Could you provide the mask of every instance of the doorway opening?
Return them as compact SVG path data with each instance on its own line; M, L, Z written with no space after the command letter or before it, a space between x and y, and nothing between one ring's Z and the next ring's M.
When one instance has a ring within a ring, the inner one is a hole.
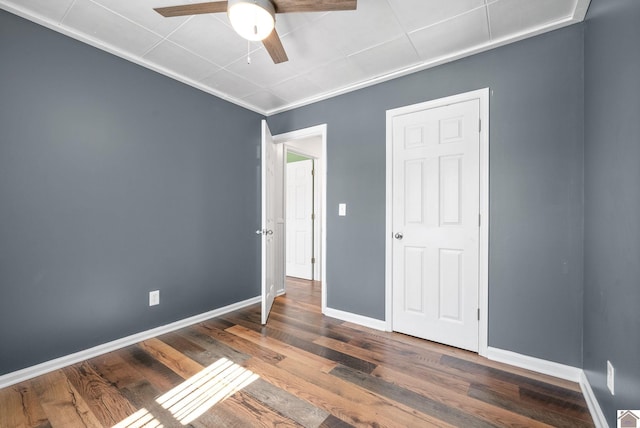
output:
M326 275L326 219L324 213L326 202L326 124L316 126L273 136L273 143L284 145L284 184L283 199L285 218L285 254L282 270L285 274L284 288L278 291L278 295L286 293L286 282L307 283L312 289L321 289L321 311L325 313L326 305L327 285L325 281Z

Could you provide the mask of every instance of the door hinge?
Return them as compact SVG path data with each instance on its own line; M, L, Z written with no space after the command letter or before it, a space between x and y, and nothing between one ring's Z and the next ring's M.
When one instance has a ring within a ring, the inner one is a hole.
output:
M481 214L478 214L478 226L481 227Z
M312 169L311 171L311 175L314 176L315 176L315 169Z
M313 212L311 215L311 219L314 220L315 220L315 215Z
M482 122L480 118L479 121L479 126L478 131L481 132L482 128L482 126L481 128Z
M316 258L314 257L312 258L311 259L311 263L314 264L316 263Z
M477 319L479 322L480 318L480 308L478 308L477 311Z

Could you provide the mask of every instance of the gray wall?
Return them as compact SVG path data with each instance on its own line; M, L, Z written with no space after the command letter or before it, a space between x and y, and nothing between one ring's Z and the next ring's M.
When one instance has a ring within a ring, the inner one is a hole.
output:
M254 232L257 225L256 145L260 144L260 116L0 10L0 375L12 371L258 295L258 244ZM160 289L161 305L148 308L148 291Z
M592 0L585 27L585 226L584 369L610 425L615 427L616 409L638 409L640 405L640 243L640 194L638 187L640 180L640 52L638 45L640 38L640 3L636 0ZM606 389L606 360L611 361L616 370L615 398Z
M489 345L578 367L582 366L582 309L583 69L583 28L577 25L324 101L269 117L270 129L276 134L324 123L328 123L327 256L328 307L384 320L385 188L385 111L389 109L485 87L493 89L490 105L490 285ZM337 204L346 201L348 217L337 217Z

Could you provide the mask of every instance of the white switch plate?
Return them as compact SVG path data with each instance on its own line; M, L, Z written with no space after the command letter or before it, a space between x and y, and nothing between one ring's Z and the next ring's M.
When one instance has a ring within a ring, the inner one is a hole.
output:
M340 203L339 206L339 216L346 216L346 203Z
M156 291L151 291L149 294L149 306L154 306L159 304L159 290L154 290Z

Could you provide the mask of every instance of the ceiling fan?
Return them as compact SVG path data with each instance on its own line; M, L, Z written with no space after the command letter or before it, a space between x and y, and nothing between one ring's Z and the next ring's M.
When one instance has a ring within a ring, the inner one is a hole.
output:
M288 61L288 58L275 27L275 13L316 12L350 10L355 10L357 6L357 0L227 0L168 7L155 8L154 10L165 17L170 17L201 14L226 12L233 28L239 35L248 40L255 41L261 41L275 64Z

